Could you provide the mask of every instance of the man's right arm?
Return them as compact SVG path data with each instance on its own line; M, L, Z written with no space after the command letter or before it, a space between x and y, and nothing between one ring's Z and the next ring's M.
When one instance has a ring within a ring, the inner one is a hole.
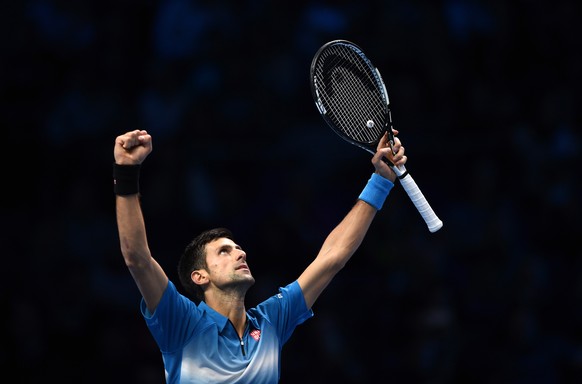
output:
M344 218L332 231L325 240L317 256L299 277L298 282L303 292L307 307L311 309L316 300L336 275L346 264L361 244L376 214L393 185L396 175L382 158L387 157L394 165L404 165L408 159L399 139L395 138L395 155L388 144L387 134L378 142L377 151L372 159L375 172L365 188L375 197L370 200L377 200L375 204L369 203L370 199L363 199L361 195L352 208ZM399 132L394 130L395 135Z
M158 263L152 256L148 245L144 217L141 209L139 192L132 189L131 183L127 189L127 178L123 180L116 180L116 215L121 251L125 262L144 300L149 311L153 313L159 303L168 283L167 276ZM146 131L135 130L116 137L114 152L115 164L115 172L122 175L125 170L142 163L152 150L151 137ZM126 183L125 187L120 184Z

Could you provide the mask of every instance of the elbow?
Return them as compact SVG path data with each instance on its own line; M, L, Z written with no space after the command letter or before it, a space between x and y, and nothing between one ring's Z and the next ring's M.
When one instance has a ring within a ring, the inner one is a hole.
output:
M351 256L351 253L347 252L340 252L338 253L332 253L328 254L326 265L327 265L327 269L335 274L339 272L340 270L344 268Z
M151 257L149 250L146 248L142 249L140 248L126 247L122 246L121 250L126 266L130 269L138 269L142 266L146 265Z

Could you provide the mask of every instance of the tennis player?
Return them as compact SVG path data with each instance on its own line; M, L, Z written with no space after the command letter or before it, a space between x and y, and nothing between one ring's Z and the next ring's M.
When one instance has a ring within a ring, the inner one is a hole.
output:
M281 350L298 326L313 316L312 306L334 277L346 264L360 245L376 214L382 207L397 177L392 170L381 158L386 157L399 166L408 161L398 138L395 143L395 156L388 146L386 136L378 144L377 151L371 160L375 170L348 213L326 238L318 254L297 279L286 285L255 307L248 309L245 305L245 295L255 282L244 250L227 229L211 229L197 236L186 247L178 263L179 279L188 297L180 293L150 252L140 201L139 187L140 165L152 151L152 137L145 130L133 130L115 138L113 171L117 221L121 251L126 264L142 296L141 311L147 325L161 352L167 383L275 384L279 382L281 367Z

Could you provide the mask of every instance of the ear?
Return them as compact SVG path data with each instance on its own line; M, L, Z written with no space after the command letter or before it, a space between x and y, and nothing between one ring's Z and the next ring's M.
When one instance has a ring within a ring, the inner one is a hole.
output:
M197 285L202 285L207 284L209 280L208 277L208 273L203 269L199 269L201 270L196 270L192 271L191 276L191 280Z

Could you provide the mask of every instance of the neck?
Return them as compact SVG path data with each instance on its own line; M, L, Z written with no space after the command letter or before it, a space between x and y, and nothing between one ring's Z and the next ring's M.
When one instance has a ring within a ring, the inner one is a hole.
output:
M244 297L235 299L231 297L227 298L222 297L218 298L211 296L206 298L206 304L219 313L228 318L235 328L238 334L242 337L246 324L246 308L244 302Z

